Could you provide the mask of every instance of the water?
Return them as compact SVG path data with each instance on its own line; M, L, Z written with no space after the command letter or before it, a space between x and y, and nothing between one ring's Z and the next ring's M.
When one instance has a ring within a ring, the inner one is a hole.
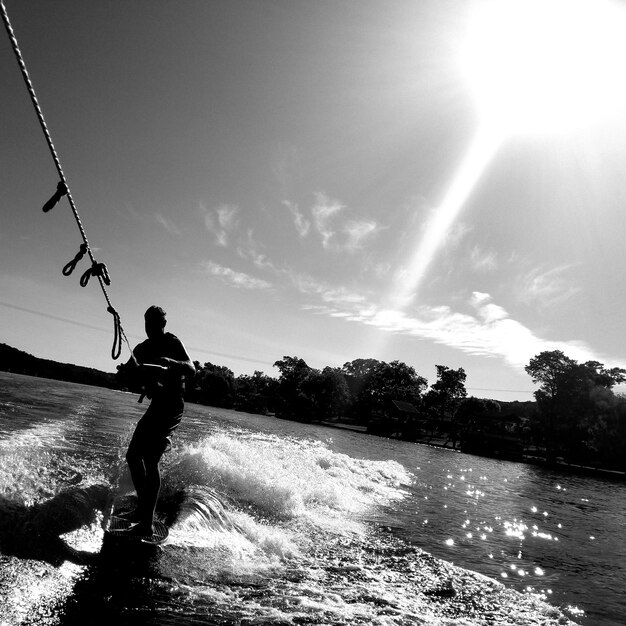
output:
M91 624L94 615L116 624L495 624L565 624L555 606L580 625L603 626L626 624L626 606L622 592L626 578L626 550L623 539L626 517L626 484L560 474L535 467L459 454L446 450L258 416L189 405L171 452L164 457L161 514L171 522L170 541L161 549L138 553L103 543L101 510L112 492L133 491L122 459L134 424L146 408L134 396L108 390L0 373L0 624Z

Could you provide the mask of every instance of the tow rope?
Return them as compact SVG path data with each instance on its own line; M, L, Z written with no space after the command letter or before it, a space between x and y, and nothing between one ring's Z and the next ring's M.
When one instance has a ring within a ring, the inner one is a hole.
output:
M43 212L48 213L66 195L83 241L79 252L74 259L65 265L61 273L68 277L73 271L80 260L87 254L91 261L91 267L83 273L80 279L81 286L85 287L92 275L97 278L107 303L107 311L113 315L114 323L114 339L111 355L114 360L120 357L123 338L133 356L133 352L122 326L119 315L113 306L106 288L111 283L108 271L105 264L96 261L90 246L79 214L77 209L46 123L16 38L5 7L4 3L0 0L0 12L26 86L60 178L57 188L52 197L43 205Z

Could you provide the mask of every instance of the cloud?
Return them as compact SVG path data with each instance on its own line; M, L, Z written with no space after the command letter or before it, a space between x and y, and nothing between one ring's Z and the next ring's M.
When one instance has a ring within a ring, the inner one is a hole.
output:
M328 248L335 232L331 225L334 217L346 207L335 200L330 200L325 194L319 193L316 196L316 202L312 208L312 213L316 228L322 238L322 244L324 248Z
M546 350L561 350L578 361L596 360L607 362L606 358L593 352L585 343L578 341L550 341L539 337L521 323L511 318L505 309L493 302L489 294L474 292L468 303L475 314L456 311L447 306L420 306L411 315L402 310L381 307L368 302L363 298L356 298L352 301L329 297L321 304L307 304L304 308L326 316L339 318L376 327L384 331L432 341L477 356L500 358L515 368L523 368L532 357ZM332 293L327 290L320 291L319 295Z
M255 240L252 229L249 229L246 236L240 238L237 248L237 252L240 257L247 261L251 261L257 269L265 271L269 270L276 274L282 272L268 257L260 248L261 247Z
M299 272L290 267L276 265L264 253L260 252L250 230L246 241L240 241L237 251L240 257L253 263L258 269L272 274L277 287L281 286L284 289L293 289L302 295L315 297L326 303L342 305L346 305L365 302L365 297L341 286L337 287L307 274Z
M498 267L496 255L492 252L485 252L475 245L470 252L470 258L469 258L472 269L477 272L486 273L495 271Z
M365 240L377 231L377 226L376 222L370 221L357 221L351 220L344 225L345 244L344 245L347 249L354 250L361 247Z
M268 282L264 280L256 278L245 273L236 271L230 268L223 266L212 261L206 261L202 263L202 269L209 274L218 278L224 282L235 287L256 290L264 290L271 289L272 285Z
M531 358L542 351L560 349L575 358L586 360L592 358L591 349L579 342L553 342L542 339L518 321L511 319L503 308L491 302L488 294L474 294L471 303L476 311L476 315L470 315L453 311L448 307L420 308L415 316L410 317L401 311L385 310L368 311L361 321L388 331L397 332L434 341L473 355L498 357L515 367L524 367Z
M289 269L281 270L281 273L286 276L293 287L301 294L318 296L323 302L336 305L352 305L366 302L364 296L351 291L344 287L336 287L305 274L299 273Z
M331 249L343 251L354 251L361 248L367 239L379 231L379 225L373 220L361 220L344 218L347 207L336 200L330 198L323 193L317 193L314 205L311 210L315 227L322 238L322 244L325 249Z
M491 302L491 296L488 294L480 292L473 292L469 303L475 308L480 318L488 324L501 320L506 319L508 315L504 308Z
M200 203L200 209L204 222L205 226L210 233L214 235L218 244L223 247L227 247L232 233L236 228L238 224L238 207L226 204L222 204L214 208L209 209Z
M299 235L303 238L307 236L310 230L311 222L304 217L304 216L300 211L297 204L288 201L284 201L283 204L287 207L291 214L293 218L296 229Z
M531 270L518 281L520 288L518 292L518 297L523 303L536 305L543 309L550 308L566 301L581 291L581 288L572 286L562 275L573 267L564 265L546 271L539 268Z
M158 212L155 216L156 221L168 232L173 235L180 236L181 232L177 226L170 220L166 218Z
M512 318L507 310L495 302L488 293L475 291L459 311L447 306L420 306L411 310L382 305L372 293L360 292L341 285L334 285L288 267L277 266L262 251L254 239L252 231L248 231L247 238L241 238L237 250L241 258L251 262L257 269L272 274L273 283L231 269L210 261L203 263L204 270L228 284L241 288L294 290L303 297L302 308L321 315L376 327L383 331L431 341L477 356L498 358L516 368L523 368L532 357L546 350L561 350L578 361L597 360L605 363L608 359L595 353L584 343L579 341L552 341L540 337L522 323ZM562 297L564 292L558 290L560 273L567 268L559 268L550 272L528 273L527 296ZM317 227L332 240L336 233L327 225L345 210L338 202L317 204L317 210L313 212ZM490 267L495 261L494 255L482 253L477 248L471 257L479 266ZM368 229L356 228L354 237L358 240ZM349 221L343 221L342 226L350 226ZM231 212L229 220L236 214Z
M142 221L143 217L141 213L137 210L133 204L127 202L123 205L126 212L119 210L119 212L123 213L126 218L130 218L134 221Z
M171 235L180 236L182 232L176 223L159 212L153 213L147 209L143 212L138 210L130 203L126 203L123 208L118 210L125 218L145 225L149 227L153 226L155 221L158 224Z

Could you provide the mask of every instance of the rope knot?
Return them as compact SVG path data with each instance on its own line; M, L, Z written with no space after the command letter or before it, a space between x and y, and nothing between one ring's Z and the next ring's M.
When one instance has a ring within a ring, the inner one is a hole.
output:
M92 274L95 276L100 276L108 287L111 283L111 282L107 267L104 263L94 263L92 267Z
M80 279L80 284L82 287L86 287L92 275L93 276L100 277L107 286L111 284L110 277L107 269L105 263L99 263L94 261L91 267L86 270L83 274Z
M68 188L63 180L57 184L57 189L53 195L45 204L42 208L43 212L47 212L51 210L60 200L64 196L68 194Z
M63 275L68 276L73 272L77 265L82 259L88 250L88 245L85 243L81 244L80 249L76 256L64 266L62 271Z

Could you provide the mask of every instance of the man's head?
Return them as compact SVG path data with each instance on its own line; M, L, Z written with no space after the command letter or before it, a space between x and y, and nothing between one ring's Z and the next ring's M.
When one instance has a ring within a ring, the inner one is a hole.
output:
M145 322L145 330L148 337L151 338L163 334L166 323L166 312L160 307L153 305L148 308L144 314Z

